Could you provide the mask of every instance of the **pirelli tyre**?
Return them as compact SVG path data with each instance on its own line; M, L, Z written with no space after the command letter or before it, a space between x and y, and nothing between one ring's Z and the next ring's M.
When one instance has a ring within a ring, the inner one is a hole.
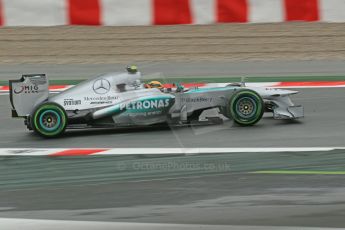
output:
M44 137L56 137L60 135L65 131L67 124L67 116L65 110L59 105L55 103L47 102L36 107L31 116L30 120L31 126L36 133Z
M252 90L247 89L243 89L238 91L230 98L227 110L229 117L233 119L236 123L242 126L250 126L255 124L262 118L264 111L264 102L259 94Z

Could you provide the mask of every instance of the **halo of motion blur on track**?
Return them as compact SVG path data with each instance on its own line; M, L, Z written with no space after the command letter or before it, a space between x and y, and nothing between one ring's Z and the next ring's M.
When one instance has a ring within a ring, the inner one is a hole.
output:
M241 126L248 126L253 125L261 119L264 112L272 112L275 119L296 119L304 116L303 107L294 105L289 96L299 92L287 90L255 87L248 87L243 83L233 83L223 87L203 87L185 88L177 83L174 88L148 87L140 82L141 74L135 67L127 68L127 72L112 73L104 74L81 83L57 95L49 96L48 80L45 74L23 75L20 80L10 80L10 96L13 117L23 117L28 130L33 130L40 135L46 137L54 137L63 133L65 129L80 128L121 127L146 126L164 123L181 126L193 123L200 124L218 124L227 118L232 119ZM218 112L201 120L200 114L211 109Z

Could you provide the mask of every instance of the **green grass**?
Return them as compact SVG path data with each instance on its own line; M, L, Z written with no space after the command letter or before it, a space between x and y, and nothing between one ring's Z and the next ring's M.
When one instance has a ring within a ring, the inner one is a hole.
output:
M274 76L268 77L253 76L249 77L244 77L245 82L294 82L315 81L345 81L345 76ZM161 78L145 78L144 76L143 82L147 82L153 79L160 81L164 83L185 82L185 83L196 82L220 83L227 82L241 82L241 77L232 76L227 77L213 76L192 77L182 76L177 77ZM50 85L75 85L79 83L84 80L76 80L68 79L54 80L50 80ZM8 85L8 81L0 80L0 86Z
M305 174L318 175L345 175L345 171L318 171L312 170L314 171L308 170L267 170L263 171L256 171L251 173L260 174L290 174L301 175Z

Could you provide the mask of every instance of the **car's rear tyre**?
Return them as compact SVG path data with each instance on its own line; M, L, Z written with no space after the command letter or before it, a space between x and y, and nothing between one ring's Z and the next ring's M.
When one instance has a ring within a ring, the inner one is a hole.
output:
M56 137L60 135L65 131L67 124L67 116L65 110L59 105L55 103L47 102L36 107L35 111L31 115L30 123L31 121L31 126L36 133L44 137Z
M255 124L262 118L264 111L264 103L260 95L254 91L248 89L244 89L235 93L230 99L227 110L230 117L238 124L244 126L250 126Z

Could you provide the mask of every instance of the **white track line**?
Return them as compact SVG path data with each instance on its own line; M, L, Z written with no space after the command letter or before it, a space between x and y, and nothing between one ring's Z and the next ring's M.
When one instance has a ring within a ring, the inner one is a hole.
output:
M298 85L294 86L278 86L280 85L278 84L282 82L249 82L250 83L246 83L245 82L246 86L255 87L260 87L279 88L283 88L287 89L291 88L295 89L300 88L298 89L309 88L345 88L345 84L335 85L326 85L322 86L322 85L313 86L309 85L303 86ZM199 87L201 88L214 87L224 87L231 83L208 83L204 86ZM63 91L74 86L75 85L66 85L66 88L56 89L50 90L50 93L58 93ZM9 94L8 90L0 90L0 95L7 95Z
M311 152L339 150L345 150L345 147L283 147L279 148L97 148L99 149L91 148L24 148L0 148L0 156L50 156L59 153L69 151L69 153L64 155L64 154L58 155L61 156L91 155L139 155L162 154L184 154L188 155L192 154L233 153L261 153L284 152ZM79 150L81 152L86 150L96 150L95 153L79 154L78 153Z
M115 230L119 229L124 230L134 230L138 229L143 230L173 230L177 229L186 230L204 230L208 229L217 230L293 230L297 229L302 230L332 230L336 228L300 227L276 226L248 226L242 225L238 226L234 225L208 225L186 224L177 224L155 223L139 223L117 222L82 221L51 220L24 219L10 218L0 218L1 229L6 230L15 230L19 229L34 230L56 230L63 229L88 230L92 229L103 230Z
M134 154L132 155L143 154L198 154L219 153L253 153L258 152L262 153L273 152L304 152L327 151L331 151L337 149L345 149L345 147L337 147L339 148L333 147L302 147L300 148L116 148L107 150L107 151L96 153L93 155L115 155L124 154L129 155Z

